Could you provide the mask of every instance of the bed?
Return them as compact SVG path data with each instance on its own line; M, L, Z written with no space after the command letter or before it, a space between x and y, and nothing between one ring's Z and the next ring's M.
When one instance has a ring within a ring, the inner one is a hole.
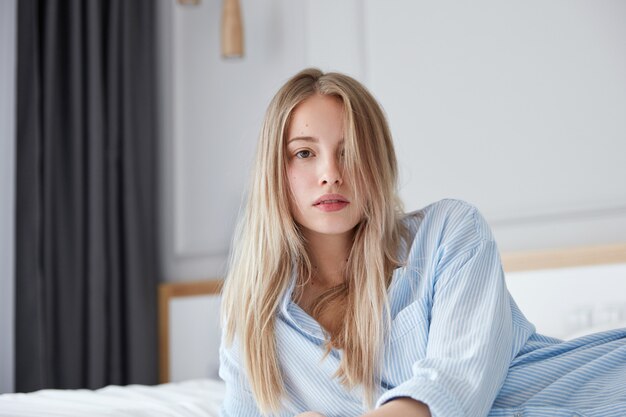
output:
M159 289L160 362L159 369L161 384L154 386L111 386L96 390L43 390L26 394L0 394L0 417L33 416L152 416L188 416L209 417L218 416L219 407L224 394L224 386L217 376L219 335L218 315L220 280L209 280L199 282L162 284ZM532 252L503 254L502 259L506 274L507 285L516 302L541 333L565 339L610 328L626 327L626 244Z
M179 416L196 417L218 417L219 407L224 394L224 387L221 382L211 379L196 379L182 382L161 384L156 386L135 385L121 386L110 386L95 390L43 390L26 394L0 394L0 417L49 417L53 416L76 417L110 417L114 416L137 417Z

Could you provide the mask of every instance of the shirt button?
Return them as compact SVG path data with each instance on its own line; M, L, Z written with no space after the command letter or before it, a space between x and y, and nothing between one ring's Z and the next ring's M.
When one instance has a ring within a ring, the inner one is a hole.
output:
M520 413L516 413L512 416L515 417L523 417L523 415L520 411Z

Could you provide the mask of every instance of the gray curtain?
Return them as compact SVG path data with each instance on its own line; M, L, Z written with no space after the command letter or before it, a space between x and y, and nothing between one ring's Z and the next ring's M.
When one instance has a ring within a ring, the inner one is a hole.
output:
M158 141L156 127L156 1L150 0L20 0L18 4L16 220L16 390L21 393L43 388L96 388L108 384L157 383L156 286L158 281L157 188Z

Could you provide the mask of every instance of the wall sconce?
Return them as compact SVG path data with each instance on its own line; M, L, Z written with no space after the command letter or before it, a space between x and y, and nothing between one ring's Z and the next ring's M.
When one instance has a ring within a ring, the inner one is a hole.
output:
M239 0L223 0L221 23L221 53L223 58L242 58L244 54L244 44L243 27ZM188 6L193 5L198 5L201 0L178 0L179 4Z

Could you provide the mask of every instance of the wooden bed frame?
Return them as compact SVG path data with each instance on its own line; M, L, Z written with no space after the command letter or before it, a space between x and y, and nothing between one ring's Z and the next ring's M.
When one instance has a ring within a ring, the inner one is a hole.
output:
M556 249L536 251L516 252L506 253L502 255L502 261L505 272L560 268L597 265L620 263L626 263L626 244L611 244L597 246L577 247L562 249Z
M626 263L626 244L613 244L600 246L578 247L563 249L506 253L502 255L502 263L506 272L523 271L607 264ZM223 282L220 278L206 281L173 283L166 283L160 284L158 293L159 325L159 376L161 384L170 381L170 347L169 343L170 333L169 327L170 307L170 302L173 298L195 296L220 294Z
M159 383L165 383L170 381L170 325L169 321L170 315L170 299L177 297L183 297L207 295L220 294L224 280L218 279L204 281L172 283L163 283L159 285L158 293L159 335Z

